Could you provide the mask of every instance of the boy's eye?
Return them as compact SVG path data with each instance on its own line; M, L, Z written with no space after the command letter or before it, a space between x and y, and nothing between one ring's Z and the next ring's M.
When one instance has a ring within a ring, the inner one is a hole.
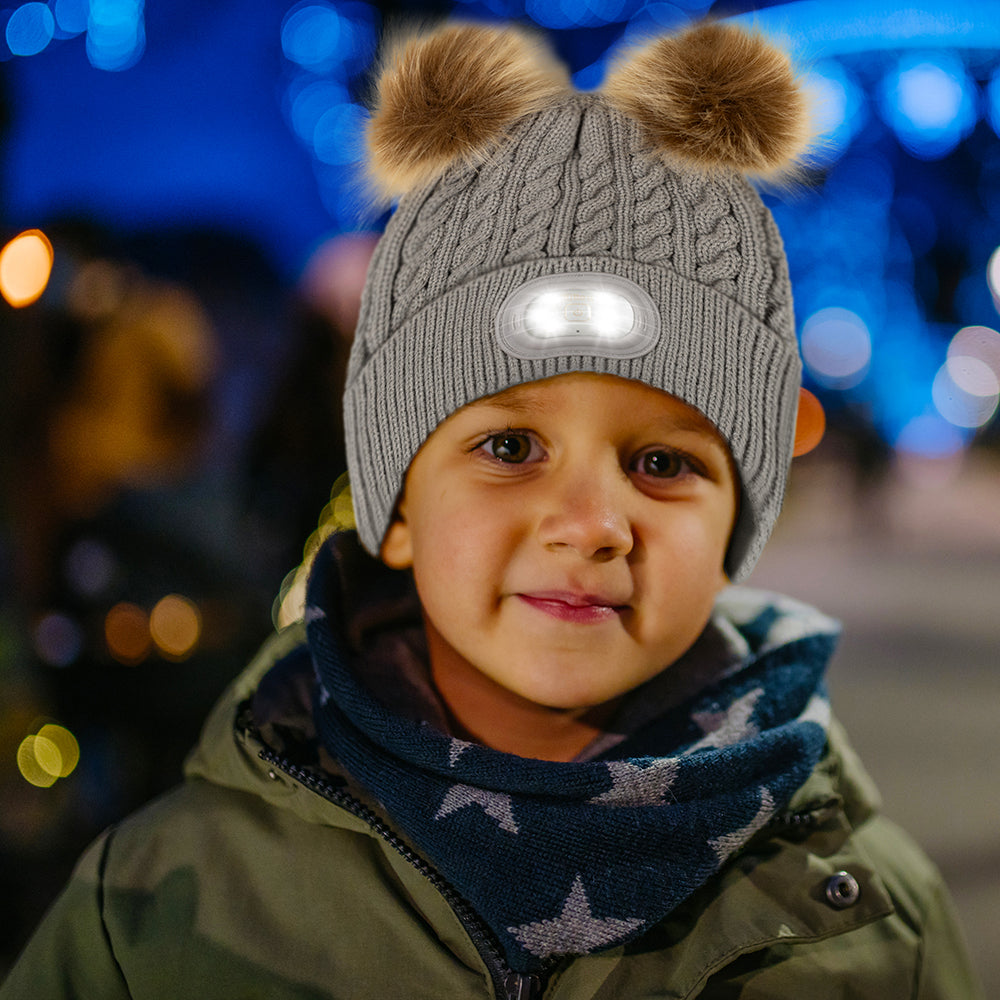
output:
M654 449L640 453L633 461L632 466L633 470L655 478L666 479L675 478L693 470L690 462L684 455L677 452L660 449Z
M532 441L526 434L506 432L491 437L484 443L492 457L506 463L522 463L530 456L532 449Z

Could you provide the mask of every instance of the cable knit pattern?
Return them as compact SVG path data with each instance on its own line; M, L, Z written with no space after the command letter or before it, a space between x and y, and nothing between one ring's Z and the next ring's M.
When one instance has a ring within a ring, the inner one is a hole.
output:
M513 150L508 145L482 167L477 183L471 191L468 211L461 229L461 236L457 245L458 252L450 257L451 269L446 268L448 261L442 260L442 270L448 274L448 286L456 284L468 275L481 272L491 243L495 241L498 229L506 229L509 225L510 212L505 203L505 187L512 172Z
M533 130L530 155L522 159L524 170L523 183L516 183L514 224L509 244L505 249L503 261L507 265L543 256L558 205L564 194L562 179L568 157L572 154L572 145L568 137L552 135L555 116L550 116L538 123L545 128ZM564 121L562 131L567 132Z
M695 277L701 282L732 298L737 296L735 277L742 263L739 247L740 234L732 210L721 183L709 181L703 177L688 176L684 182L687 195L693 205L694 222L697 235L695 244L696 260Z
M572 198L571 186L566 183L567 166L574 160L577 131L575 121L557 113L545 115L528 131L522 144L520 164L524 172L524 185L515 184L517 200L513 233L503 258L505 265L527 260L536 260L552 252L550 245L558 216L565 212L566 200Z
M663 171L645 148L638 135L633 133L629 160L634 181L635 212L633 226L633 252L636 260L643 263L656 262L668 266L673 254L673 217L671 211L670 186L663 184Z
M435 275L440 274L442 262L441 248L464 215L467 193L478 175L471 168L451 172L442 179L423 203L411 230L402 246L402 252L393 287L393 327L397 326L408 316L416 312L427 300L427 289Z
M580 139L581 150L579 175L581 184L581 193L575 216L575 225L571 239L572 250L576 254L592 256L608 253L613 243L613 228L617 220L615 180L616 159L613 155L606 114L588 110L584 117Z

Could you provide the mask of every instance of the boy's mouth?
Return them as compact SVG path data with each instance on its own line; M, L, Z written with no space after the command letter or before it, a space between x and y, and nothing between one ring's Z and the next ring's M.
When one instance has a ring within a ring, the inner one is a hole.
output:
M627 605L618 604L611 598L603 595L587 594L559 591L544 591L546 592L518 593L516 596L529 606L552 617L566 621L585 623L605 621L615 617L627 608Z

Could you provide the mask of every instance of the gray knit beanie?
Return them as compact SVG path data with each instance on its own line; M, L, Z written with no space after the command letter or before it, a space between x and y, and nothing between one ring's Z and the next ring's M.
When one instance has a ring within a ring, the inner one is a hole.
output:
M804 104L785 55L757 37L723 25L703 25L625 55L599 93L575 93L552 58L518 29L452 24L397 48L382 75L368 143L376 185L400 200L371 261L345 387L345 431L356 521L361 543L377 554L412 459L438 424L463 405L515 385L570 372L608 373L648 384L676 396L706 415L728 444L741 480L741 506L726 559L726 571L735 583L750 573L779 513L792 451L801 373L783 245L770 214L746 177L785 172L806 145Z

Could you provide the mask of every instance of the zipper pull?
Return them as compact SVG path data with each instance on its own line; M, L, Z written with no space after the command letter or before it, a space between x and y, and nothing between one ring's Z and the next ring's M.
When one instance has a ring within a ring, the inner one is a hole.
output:
M540 995L540 989L541 983L538 977L531 975L523 975L516 973L511 973L506 976L504 983L506 996L504 1000L531 1000Z

